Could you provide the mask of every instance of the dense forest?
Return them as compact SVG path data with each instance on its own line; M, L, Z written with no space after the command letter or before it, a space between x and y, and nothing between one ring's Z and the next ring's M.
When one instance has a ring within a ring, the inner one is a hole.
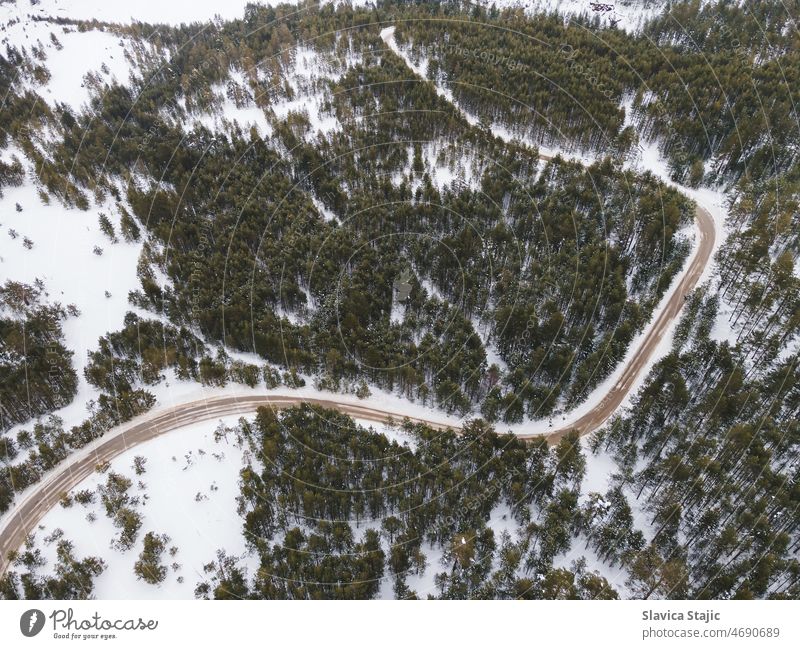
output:
M126 202L149 237L140 270L142 289L133 299L138 306L167 316L172 323L215 343L254 353L288 371L315 374L326 389L345 390L362 381L459 414L478 412L490 420L517 422L574 406L615 367L685 259L689 243L675 234L691 220L693 207L681 194L651 177L622 169L620 162L609 158L587 169L561 159L540 163L535 149L507 144L469 123L425 81L409 78L405 63L386 48L372 22L354 29L354 9L326 9L285 17L287 27L268 33L251 25L269 24L282 10L252 8L245 18L193 36L176 29L164 45L173 48L168 66L145 70L135 87L112 86L94 100L92 115L61 114L63 137L52 154L55 168L70 168L64 201L88 192ZM198 123L187 132L193 111L211 109L225 100L259 105L271 116L271 137L234 127L214 134ZM327 133L314 130L307 109L280 115L282 105L310 89L326 98L324 112L338 125ZM330 64L333 72L300 79L293 73L303 52ZM474 178L441 182L442 167ZM402 303L394 285L401 276L412 286ZM345 41L321 34L337 25L348 34L344 54ZM471 159L469 169L461 167L465 145Z
M486 423L475 419L460 436L415 425L404 426L414 444L402 446L378 433L360 428L347 415L305 406L276 413L263 407L253 422L240 422L240 433L250 442L257 462L242 470L240 507L247 541L260 560L257 572L249 576L233 557L221 556L209 565L209 578L196 587L199 597L288 599L323 598L373 598L379 591L382 579L390 579L395 597L417 598L408 581L430 570L435 576L436 598L617 598L617 594L603 578L579 563L571 569L553 566L553 559L568 547L571 537L588 522L577 499L586 464L575 437L567 437L554 449L543 440L529 445L509 435L497 435ZM498 535L487 525L490 513L500 506L520 532L518 541L506 533ZM429 563L427 556L440 549L441 562Z
M81 210L110 199L122 216L120 236L143 244L136 289L122 327L99 338L84 365L76 366L61 329L70 309L49 301L45 286L7 282L0 290L0 432L0 474L0 511L76 449L157 403L152 388L174 377L210 386L299 387L309 375L317 388L369 396L369 385L469 419L462 436L406 425L412 445L403 447L337 413L304 407L277 413L265 410L239 426L256 459L241 474L240 512L248 545L260 563L254 575L225 553L210 562L195 595L210 598L373 598L388 578L396 598L417 598L413 583L432 570L440 598L613 598L621 595L582 561L566 567L559 559L576 544L625 576L629 596L645 598L797 598L800 594L800 502L798 344L800 333L800 174L795 90L800 87L797 3L677 2L636 35L589 20L448 2L379 2L377 7L248 7L242 20L172 28L58 21L64 29L102 29L137 43L132 83L96 87L87 111L47 104L37 93L49 77L44 56L8 45L0 58L0 144L25 155L41 197ZM616 468L606 493L585 493L586 456L573 434L554 447L501 434L505 424L554 417L575 406L616 367L688 256L694 206L684 194L627 163L653 142L668 162L672 180L697 188L724 182L729 218L713 276L687 300L670 352L656 365L630 406L590 439L591 452L614 458ZM35 549L24 548L0 587L0 597L89 597L103 560L75 557L69 540L59 539L57 576L37 577ZM83 423L67 422L49 414L74 398L80 372L96 393ZM139 560L139 577L156 583L165 539L151 533ZM231 121L213 129L205 118L233 109L257 109L264 120L249 129ZM26 182L25 166L16 156L0 164L0 190ZM393 25L401 48L426 71L427 80L413 73L379 35ZM598 161L586 167L559 156L540 160L538 146L588 152ZM122 534L133 525L111 481L105 488ZM487 522L502 508L516 534L498 533ZM492 135L499 126L519 138L510 143ZM237 361L236 352L252 352L260 363Z
M9 280L0 287L0 432L5 432L15 424L24 422L70 403L76 392L77 376L72 364L72 354L64 345L62 323L67 317L67 310L60 305L48 303L42 283L32 286ZM6 438L0 438L0 459L7 457L11 449L3 448Z
M656 139L672 167L673 177L688 184L699 185L708 170L710 181L747 175L766 177L786 171L797 162L798 128L793 89L800 87L800 51L797 28L798 3L767 2L743 3L727 0L705 3L693 1L670 4L669 10L646 25L636 37L614 28L604 29L580 17L566 23L558 14L528 17L520 10L500 11L473 7L468 20L458 20L458 3L422 4L407 21L398 20L398 36L411 46L416 56L430 57L430 74L448 86L458 101L487 120L499 122L544 144L625 154L638 135L644 140ZM625 99L631 99L629 121L621 107Z

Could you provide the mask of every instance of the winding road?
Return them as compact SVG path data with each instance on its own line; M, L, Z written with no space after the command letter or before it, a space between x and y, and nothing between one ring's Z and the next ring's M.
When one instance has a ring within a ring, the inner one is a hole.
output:
M67 493L93 472L97 465L110 460L131 448L155 437L197 422L215 420L222 416L251 414L262 405L278 409L309 403L337 410L358 419L384 423L407 420L426 424L438 430L449 429L459 432L458 426L438 421L410 417L400 413L334 399L329 400L304 396L248 393L240 395L215 396L149 412L109 431L101 438L74 453L23 496L0 520L0 577L8 567L8 554L22 545L27 535L50 509ZM682 309L686 298L697 284L711 258L714 247L716 234L714 221L708 211L698 205L696 209L696 221L699 237L695 250L678 283L648 326L638 346L631 355L618 378L599 403L577 419L545 433L548 441L555 443L572 430L584 435L600 428L619 407L647 366L661 340ZM540 433L519 433L518 438L529 439L541 437Z

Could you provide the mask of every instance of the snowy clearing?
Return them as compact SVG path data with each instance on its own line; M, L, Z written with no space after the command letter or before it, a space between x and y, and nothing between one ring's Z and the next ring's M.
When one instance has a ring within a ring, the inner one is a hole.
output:
M210 21L218 17L224 20L230 20L242 17L249 0L232 0L222 3L211 0L174 0L167 2L156 0L140 0L134 4L116 1L102 0L42 0L35 6L30 6L27 0L17 0L17 12L22 15L30 15L81 20L94 20L122 24L134 22L141 22L176 25ZM276 5L281 3L274 0L261 0L260 4Z
M86 490L96 491L106 480L109 472L121 474L134 481L129 494L140 499L137 510L142 516L142 525L136 545L125 553L111 548L110 543L120 532L106 515L98 496L87 506L75 502L69 507L57 506L44 517L35 532L37 543L48 563L41 569L46 572L55 560L55 544L46 544L43 539L59 528L65 531L65 537L75 543L75 556L99 556L107 562L107 569L96 581L96 596L100 599L126 598L133 599L190 599L194 597L194 588L204 577L203 566L215 560L217 550L223 549L229 555L244 556L246 552L241 520L236 509L239 471L246 463L247 451L229 435L218 441L214 440L215 424L202 422L158 438L122 454L112 461L108 472L93 474L71 493ZM137 579L133 567L142 549L142 538L149 531L170 536L167 546L179 548L174 557L165 552L164 561L167 565L180 564L178 569L169 568L165 582L156 586ZM132 467L135 456L146 456L145 472L138 477ZM231 426L238 422L238 417L223 417L221 423ZM93 522L86 518L94 514Z
M99 227L99 214L104 213L119 232L120 214L109 200L101 205L92 204L88 211L64 207L55 197L44 203L35 184L31 180L33 173L23 153L18 150L5 150L3 158L13 153L26 166L27 180L21 187L7 187L0 202L0 236L2 248L0 255L0 283L10 280L33 284L37 278L44 282L47 299L63 306L76 305L81 313L78 317L68 317L63 325L66 347L74 352L73 363L79 378L78 394L71 404L54 413L71 425L80 423L86 416L85 402L96 394L83 377L83 367L89 351L96 348L99 337L123 327L124 314L129 311L128 292L138 288L137 261L142 247L142 243L127 243L120 236L117 243L112 243ZM34 243L29 250L24 244L25 236ZM25 423L10 430L10 435L29 424Z
M90 73L96 74L102 83L110 83L114 80L127 85L132 67L126 53L125 45L127 40L111 33L95 30L80 32L73 26L64 26L45 21L34 21L27 19L27 15L14 4L1 4L0 9L0 42L30 51L34 48L40 49L45 58L42 62L49 72L51 78L42 85L36 85L32 88L53 108L57 102L66 104L76 111L88 103L93 84L86 81L85 76Z

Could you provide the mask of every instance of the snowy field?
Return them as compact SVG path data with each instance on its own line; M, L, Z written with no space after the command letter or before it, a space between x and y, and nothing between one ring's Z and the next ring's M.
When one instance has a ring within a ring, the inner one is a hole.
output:
M228 0L221 2L210 0L139 0L134 3L124 2L120 0L41 0L36 6L31 6L28 0L17 0L17 10L24 15L36 15L44 17L67 18L79 20L96 20L104 22L118 23L143 22L179 25L183 23L204 22L219 18L226 20L241 18L249 0ZM260 4L276 5L281 3L268 0Z
M31 5L29 0L17 0L17 12L21 15L32 15L118 23L129 23L133 21L176 25L217 20L229 20L241 18L251 0L228 0L222 3L211 0L173 0L166 2L155 0L140 0L134 4L113 0L41 0L35 5ZM659 13L669 4L668 0L611 0L601 3L610 6L610 10L595 11L590 0L478 0L473 3L500 9L509 8L520 8L530 14L546 12L556 12L568 18L576 16L598 17L605 26L613 26L635 33L648 20ZM357 7L375 4L369 0L321 0L317 5L332 4L350 4ZM280 4L299 5L299 0L259 0L255 3L273 7Z
M5 188L0 203L0 284L10 279L32 284L37 278L44 283L48 301L77 306L81 316L68 318L64 326L67 347L76 353L73 359L80 381L79 392L74 404L58 414L79 424L85 414L84 405L91 392L81 372L88 351L96 347L99 336L122 327L125 312L130 310L127 300L128 292L139 287L136 265L141 249L141 243L126 243L119 233L120 214L109 197L99 203L90 196L90 208L86 211L66 207L53 197L45 201L35 180L34 171L22 151L12 146L0 151L2 161L20 160L26 170L26 181L22 186ZM50 77L45 84L33 87L53 108L57 102L67 105L76 113L87 105L93 85L85 76L97 75L101 83L128 82L131 66L126 49L127 41L111 34L93 30L82 32L48 22L27 20L28 13L36 9L46 10L46 1L32 7L27 0L0 5L0 42L30 51L34 46L42 52ZM105 214L114 226L118 241L114 243L102 233L99 224L100 214ZM44 149L52 133L37 133L38 144ZM127 7L124 3L106 2L104 6ZM24 245L26 238L34 244L30 247Z
M237 513L237 504L239 471L246 463L247 451L231 434L215 440L215 423L206 422L186 427L125 452L113 460L108 471L93 474L70 494L86 490L95 492L94 501L86 506L74 501L70 507L57 506L46 515L35 532L36 546L40 548L47 564L40 569L46 573L55 560L56 544L45 542L58 528L64 531L64 538L74 541L75 557L98 556L106 561L107 569L96 581L96 596L101 599L126 598L193 598L195 585L204 579L203 566L215 560L217 550L223 549L228 555L243 556L245 552L242 522ZM133 482L128 494L138 501L134 507L142 517L142 526L135 546L125 552L112 548L112 540L120 534L107 516L97 492L97 487L105 482L109 473L121 474ZM164 563L170 567L164 583L154 586L136 578L133 567L142 549L142 538L150 531L170 536L167 546L179 548L173 556L164 552ZM143 474L137 476L133 466L135 456L147 457ZM238 417L225 417L219 423L234 426Z
M243 18L247 4L258 4L267 6L308 4L295 0L227 0L223 2L216 0L139 0L134 3L125 2L121 0L39 0L35 5L28 0L17 0L10 5L19 17L33 16L40 17L66 18L78 20L96 20L102 22L125 24L133 22L176 25L220 20L225 21ZM323 0L316 5L335 4L347 4L348 0ZM351 0L349 3L355 6L363 6L371 3L367 0Z
M137 263L142 243L127 243L118 234L118 243L112 243L99 227L99 214L106 214L119 234L119 214L113 203L94 204L86 211L66 207L54 198L45 205L32 179L33 173L24 155L18 150L6 149L1 158L7 162L14 155L26 166L27 182L21 186L5 188L0 203L0 284L10 280L32 284L39 278L45 285L45 301L59 303L64 307L75 305L81 314L77 317L69 316L63 324L66 347L74 352L73 366L78 373L78 392L72 403L56 412L69 425L79 424L86 416L86 401L96 396L94 389L87 383L82 371L89 351L96 349L99 336L122 328L125 313L131 309L128 300L128 292L138 288ZM7 434L13 435L21 428L30 427L29 422L12 428ZM24 245L25 237L34 243L30 249Z
M629 32L637 32L644 23L659 13L669 4L668 0L605 0L601 2L591 2L587 0L502 0L498 1L486 0L481 0L481 4L488 6L494 4L499 8L520 8L531 14L556 12L568 18L579 17L598 18L604 26L613 26ZM594 10L592 4L603 5L611 9Z

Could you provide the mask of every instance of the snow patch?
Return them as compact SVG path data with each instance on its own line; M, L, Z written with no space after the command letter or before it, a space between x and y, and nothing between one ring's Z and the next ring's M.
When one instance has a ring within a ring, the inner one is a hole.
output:
M555 12L565 17L568 22L571 18L599 19L603 27L615 27L630 33L638 33L645 23L661 13L669 3L656 0L606 0L594 3L587 0L476 0L481 4L488 6L495 5L497 9L520 8L530 15ZM593 10L592 4L602 5L608 9Z
M46 59L37 62L46 67L50 74L50 79L42 85L32 85L33 89L53 108L57 102L65 103L76 111L88 103L93 83L87 83L86 74L95 73L101 82L108 84L115 80L127 85L132 66L126 54L125 44L127 40L111 33L95 30L80 32L73 27L62 26L48 21L32 21L20 6L12 4L0 4L0 23L3 27L2 43L25 49L30 56L34 47L42 51ZM57 39L57 43L51 40L51 34Z
M135 546L126 552L110 549L110 542L119 532L108 518L98 495L90 506L84 506L76 502L69 509L58 506L45 515L36 531L37 542L57 528L65 529L65 538L74 542L75 557L98 556L106 560L107 568L96 581L95 596L99 599L194 599L194 587L205 578L204 565L215 560L217 550L222 549L228 554L243 557L252 574L258 559L248 554L237 509L239 471L246 463L248 453L244 447L236 444L231 433L216 442L214 438L215 425L211 422L202 422L154 439L123 453L111 462L110 471L126 476L133 481L128 495L140 497L140 505L135 508L142 516L142 525ZM136 578L133 569L143 546L143 536L150 531L171 537L161 561L166 565L180 564L178 571L169 566L166 579L160 585L151 585ZM88 489L94 491L107 480L107 473L93 473L70 493ZM46 572L55 560L56 545L41 544L41 548L48 563L42 570ZM132 467L136 455L147 458L144 475L137 476ZM223 417L220 421L229 426L235 425L239 417ZM173 558L167 551L173 545L179 549ZM86 517L90 512L97 518L89 523ZM144 489L136 485L141 479Z
M137 262L143 244L125 242L120 233L120 216L114 204L108 200L85 211L65 207L53 197L48 204L43 203L37 186L32 182L33 172L23 153L16 149L16 154L26 167L26 183L19 187L6 187L0 203L0 239L3 243L0 255L0 283L12 280L32 284L38 278L45 284L46 299L64 306L76 304L81 316L67 318L63 324L66 347L74 352L73 363L79 378L78 393L72 403L53 414L75 424L80 423L86 416L85 402L96 394L83 375L83 368L89 352L97 347L99 337L123 327L124 315L130 308L127 300L129 291L139 288ZM104 213L115 227L119 243L112 243L101 231L98 220L100 213ZM23 244L24 236L34 243L29 250ZM21 426L15 426L8 434L14 434ZM10 231L16 232L18 237L12 238ZM20 205L23 211L16 211L16 204ZM99 256L94 250L103 250Z
M249 87L248 81L240 71L232 71L228 82L214 85L211 90L219 98L210 111L191 115L194 123L200 123L212 132L227 132L232 125L237 124L244 130L254 127L258 130L261 137L265 139L273 135L273 129L264 112L253 100Z

